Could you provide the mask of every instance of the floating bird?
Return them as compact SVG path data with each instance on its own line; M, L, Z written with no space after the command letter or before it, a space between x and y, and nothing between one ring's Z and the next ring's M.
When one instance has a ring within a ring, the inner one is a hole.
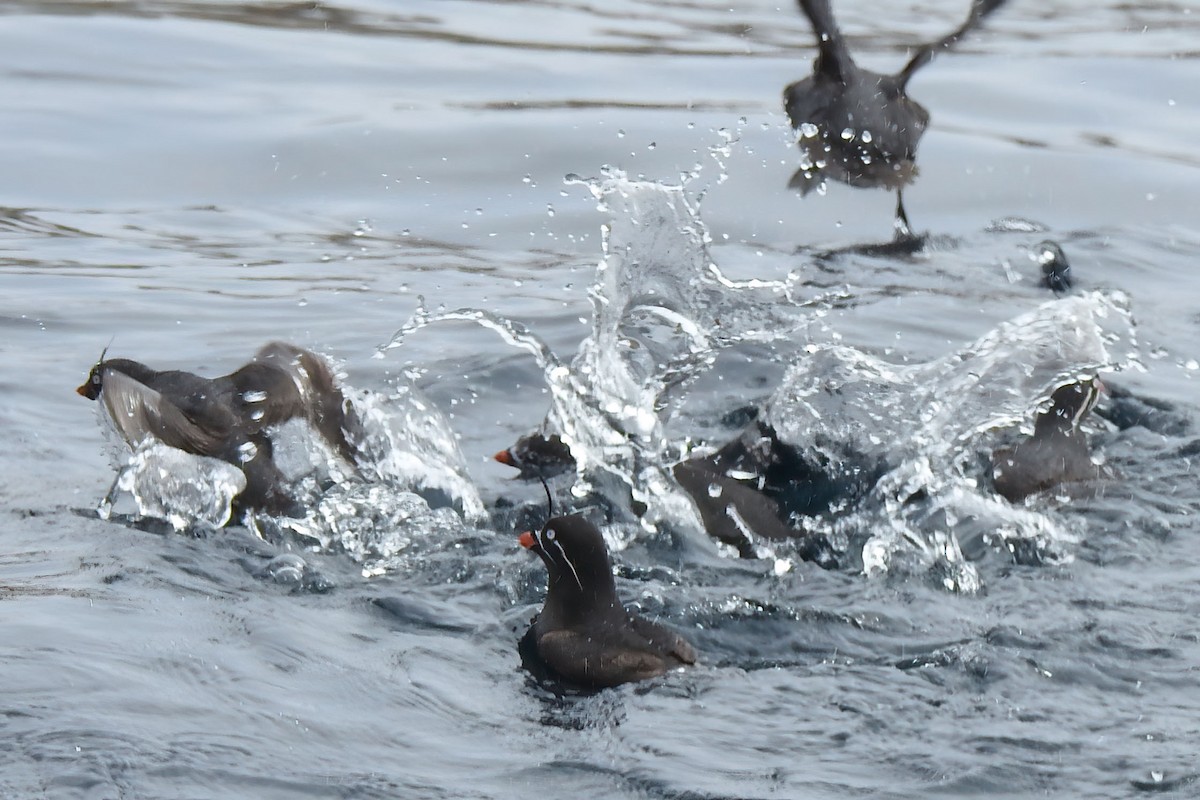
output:
M1079 427L1082 420L1096 404L1102 385L1097 377L1061 386L1052 393L1049 407L1037 416L1033 435L1015 446L998 450L992 455L994 486L997 493L1013 503L1062 483L1095 479L1101 475L1099 467L1092 461L1086 437Z
M549 571L545 603L529 631L538 658L558 676L583 688L602 688L655 677L677 668L695 663L697 655L693 647L677 633L625 609L617 595L606 545L599 529L579 514L551 518L540 532L525 532L518 538L521 545L539 555Z
M297 417L305 419L339 455L356 468L357 451L347 438L347 428L357 423L325 360L311 352L280 341L264 346L249 363L228 375L210 379L180 370L159 371L130 359L105 359L104 353L76 392L89 400L99 400L118 433L135 450L150 439L192 454L220 459L243 470L247 485L235 501L240 509L258 508L271 513L297 515L304 513L285 488L286 480L272 459L272 443L265 429Z
M913 181L917 173L915 150L931 118L925 108L905 94L908 82L917 70L951 47L1006 0L974 0L967 20L957 29L936 42L922 46L897 75L882 75L859 67L852 59L846 40L837 26L829 0L799 0L800 7L811 23L818 47L812 75L785 88L784 105L793 127L799 132L798 143L805 155L805 163L793 176L789 185L806 194L828 179L859 187L896 189L896 238L913 238L902 200L902 188Z

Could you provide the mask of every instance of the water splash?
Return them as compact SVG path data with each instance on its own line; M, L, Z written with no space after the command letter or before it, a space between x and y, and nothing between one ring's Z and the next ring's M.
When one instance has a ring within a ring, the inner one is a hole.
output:
M579 479L573 488L578 497L594 492L638 510L644 527L654 528L659 520L679 517L678 489L666 473L666 466L681 455L683 446L664 435L663 424L678 410L688 385L710 368L721 349L740 342L770 342L795 336L811 321L804 309L828 302L824 295L796 302L791 299L795 280L729 280L709 255L710 235L684 185L631 180L615 169L598 180L567 176L566 184L586 187L608 220L602 227L602 256L588 294L593 310L591 329L568 366L522 324L479 309L466 308L432 313L422 303L409 321L380 350L381 354L400 346L413 333L439 321L469 321L496 332L506 343L530 353L544 373L552 397L545 427L560 434L576 459Z
M329 514L334 507L365 531L370 519L384 525L406 515L409 493L425 498L421 502L451 509L450 514L475 522L485 519L486 507L467 474L463 456L444 416L412 386L403 386L388 395L357 390L341 382L352 424L346 435L359 454L357 468L345 463L303 419L292 419L267 430L272 442L272 460L287 481L287 492L310 510L304 520L275 519L273 524L330 546L339 525ZM131 454L105 415L101 414L110 456L119 473L98 512L107 519L117 504L129 502L135 516L165 520L179 531L196 526L222 527L231 521L233 500L247 485L240 468L221 460L194 455L152 440ZM328 493L333 505L319 508ZM378 531L364 538L385 536Z
M1053 391L1064 384L1137 364L1137 343L1126 296L1096 292L1050 302L1005 324L962 350L935 362L902 367L846 346L809 346L807 357L792 366L764 413L782 440L834 471L875 470L881 473L867 501L837 520L813 522L862 543L862 568L868 573L888 572L905 560L939 571L947 588L969 592L978 587L977 575L962 553L956 532L982 524L991 528L988 537L1011 551L1033 552L1039 560L1067 560L1075 534L1050 518L979 493L982 465L1001 431L1015 428L1029 434L1035 413L1047 407Z
M149 439L127 458L98 510L99 516L108 519L116 507L127 499L133 503L135 516L165 520L178 532L199 527L221 528L230 521L233 500L247 485L241 470L221 460L193 455Z
M487 516L485 506L468 474L464 457L446 417L411 383L404 383L388 395L343 389L359 423L352 442L359 451L361 476L369 483L380 483L401 491L411 491L451 506L467 521L480 522Z
M467 530L460 515L448 507L432 508L422 496L381 484L346 483L336 486L323 494L304 520L284 520L282 527L313 542L318 549L329 552L346 554L361 565L363 577L373 577L403 568L407 558L426 541L443 542Z

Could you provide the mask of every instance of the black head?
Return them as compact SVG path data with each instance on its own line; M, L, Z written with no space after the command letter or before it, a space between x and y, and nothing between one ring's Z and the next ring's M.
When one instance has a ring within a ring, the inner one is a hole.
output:
M1073 283L1070 264L1060 246L1051 241L1045 241L1038 244L1033 251L1033 255L1040 264L1043 275L1043 285L1060 294L1070 289Z
M567 443L557 434L548 437L539 432L520 438L513 446L494 455L494 460L520 470L519 478L530 480L547 479L575 470L576 462Z
M95 400L98 398L102 388L102 382L103 362L99 362L91 369L85 382L76 388L76 393L90 400Z
M106 365L105 358L108 349L112 342L110 339L109 344L104 347L97 361L90 371L87 380L80 386L76 390L77 394L91 400L96 400L101 392L103 380L103 371Z
M105 377L109 372L119 372L143 383L153 380L158 373L145 365L128 359L104 359L102 352L101 359L92 367L84 384L76 388L76 393L88 399L96 400L103 390Z
M96 400L101 392L103 380L103 372L105 365L105 357L108 347L106 346L103 350L98 360L91 369L85 382L76 389L77 394L91 400Z
M1049 408L1039 416L1035 429L1035 435L1047 428L1070 431L1077 429L1082 420L1096 404L1103 386L1098 378L1089 378L1058 387L1051 395Z
M521 545L539 555L546 564L549 574L549 594L583 595L589 598L616 593L606 545L602 534L598 528L580 514L551 518L540 532L524 532L519 539Z

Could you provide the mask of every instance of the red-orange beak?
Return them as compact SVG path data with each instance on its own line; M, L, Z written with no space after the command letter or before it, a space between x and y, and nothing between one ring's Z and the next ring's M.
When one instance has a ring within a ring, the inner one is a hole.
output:
M89 394L89 385L86 383L76 388L76 392L81 396L90 399Z
M508 466L516 466L511 455L508 450L503 450L496 453L493 457L494 460Z
M527 549L529 549L535 546L536 542L534 535L531 531L526 531L521 534L518 539L521 546Z

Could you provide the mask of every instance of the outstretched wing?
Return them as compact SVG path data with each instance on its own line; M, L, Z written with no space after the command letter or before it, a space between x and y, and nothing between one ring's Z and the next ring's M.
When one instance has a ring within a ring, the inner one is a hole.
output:
M1004 4L1007 0L974 0L967 19L961 26L937 41L923 46L919 49L901 71L895 77L898 87L903 89L916 71L933 60L935 56L952 48L964 35L977 26L988 16Z
M227 445L229 430L204 430L194 423L177 407L155 390L115 369L106 369L102 377L102 390L99 398L115 428L130 446L135 449L152 437L170 446L194 454L209 456L222 456Z

